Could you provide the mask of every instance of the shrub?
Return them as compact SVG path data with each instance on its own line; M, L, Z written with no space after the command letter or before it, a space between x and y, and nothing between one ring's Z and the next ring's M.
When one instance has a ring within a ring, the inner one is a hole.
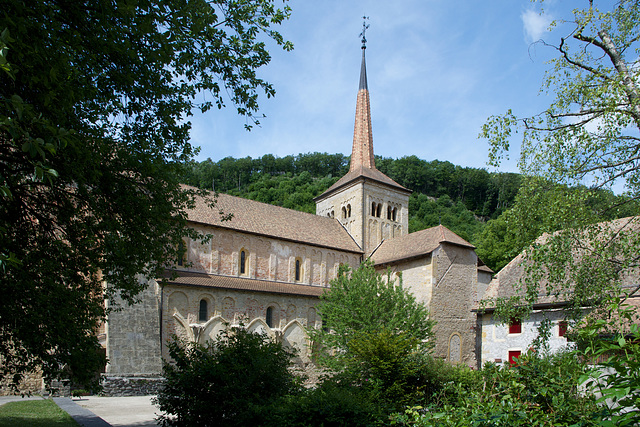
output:
M446 385L453 382L463 385L468 388L480 384L480 376L465 366L455 366L434 358L421 349L415 338L403 333L395 333L385 329L376 332L360 334L349 342L348 362L344 377L349 375L351 381L358 385L370 395L370 399L393 410L397 410L408 405L423 404L445 399L456 399L450 396L445 396Z
M446 401L439 407L413 407L400 414L396 414L392 417L395 424L425 427L430 426L548 426L585 426L596 425L599 412L593 399L581 395L577 389L578 380L584 368L571 352L557 355L541 357L534 354L527 354L521 357L516 367L501 367L491 364L486 365L481 373L483 382L482 387L463 391L460 383L448 383L446 387L450 389L447 393L457 396L457 401Z
M169 343L169 352L173 361L165 363L163 368L166 383L154 402L167 414L158 417L163 426L239 426L267 424L270 411L266 409L275 401L296 390L298 386L293 374L288 370L293 354L280 344L267 339L264 335L249 332L243 327L224 330L217 341L206 346L176 341Z
M579 354L586 360L591 362L600 360L580 379L587 391L597 396L597 402L603 409L603 414L608 423L602 425L631 426L640 425L640 327L638 323L638 313L636 307L625 304L621 297L610 302L608 310L616 315L598 319L587 319L578 334L579 341L583 344Z
M481 389L483 384L483 380L481 372L471 369L465 365L453 365L441 359L435 358L430 355L424 355L419 357L419 376L418 380L422 386L422 400L413 402L414 405L418 403L435 407L439 407L445 404L453 404L458 402L466 396Z
M360 387L345 383L336 378L330 378L323 381L317 388L303 390L296 394L285 398L273 405L269 426L278 427L311 427L315 426L322 427L340 426L363 427L380 425L376 420L387 419L388 415L376 403L371 401L368 394L363 391Z

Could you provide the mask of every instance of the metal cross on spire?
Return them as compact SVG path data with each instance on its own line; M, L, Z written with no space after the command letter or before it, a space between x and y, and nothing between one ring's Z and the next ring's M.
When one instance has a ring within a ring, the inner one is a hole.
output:
M366 16L363 16L363 29L361 33L360 33L362 44L362 49L366 49L366 43L367 41L365 35L366 31L369 27L369 25L365 22L370 18Z

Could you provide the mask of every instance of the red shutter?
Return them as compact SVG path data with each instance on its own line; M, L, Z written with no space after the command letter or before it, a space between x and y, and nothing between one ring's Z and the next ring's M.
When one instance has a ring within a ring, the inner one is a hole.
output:
M559 337L564 337L566 334L568 329L568 325L567 321L560 321L559 324L559 328L558 333Z
M511 366L513 366L517 364L517 360L521 354L521 351L515 350L513 351L509 351L508 354L508 360Z
M522 331L522 325L520 320L512 319L509 325L509 333L512 334L521 333Z

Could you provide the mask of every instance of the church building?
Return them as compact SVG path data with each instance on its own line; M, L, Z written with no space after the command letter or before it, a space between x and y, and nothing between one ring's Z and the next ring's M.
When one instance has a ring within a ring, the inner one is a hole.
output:
M184 239L185 255L167 274L168 282L151 279L138 304L110 313L102 339L109 361L105 375L105 392L113 394L141 394L149 391L146 387L161 375L162 361L168 354L166 343L174 336L201 343L215 339L226 323L262 332L298 350L298 363L304 366L311 359L305 329L322 326L316 308L319 298L335 277L341 264L356 268L368 257L381 272L387 269L402 275L404 286L429 307L435 326L435 356L457 363L477 367L479 345L476 338L476 315L472 310L491 280L492 272L478 258L472 245L442 225L413 233L408 233L408 205L411 192L378 170L375 165L364 44L349 172L316 199L316 215L222 194L218 196L216 209L211 209L205 200L198 199L195 207L187 213L192 228L212 236L206 243ZM220 221L219 209L234 216L230 221Z

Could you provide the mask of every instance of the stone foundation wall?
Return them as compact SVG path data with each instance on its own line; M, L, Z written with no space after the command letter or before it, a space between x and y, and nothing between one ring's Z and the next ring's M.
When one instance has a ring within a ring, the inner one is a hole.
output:
M136 376L137 375L123 376L113 376L103 375L101 380L103 388L101 395L114 397L119 396L137 396L156 395L164 382L164 378L160 377Z
M10 384L10 377L0 382L0 396L6 396L19 394L23 393L28 394L38 394L42 393L44 389L44 385L41 372L37 371L38 372L31 372L25 375L19 385L17 392Z

